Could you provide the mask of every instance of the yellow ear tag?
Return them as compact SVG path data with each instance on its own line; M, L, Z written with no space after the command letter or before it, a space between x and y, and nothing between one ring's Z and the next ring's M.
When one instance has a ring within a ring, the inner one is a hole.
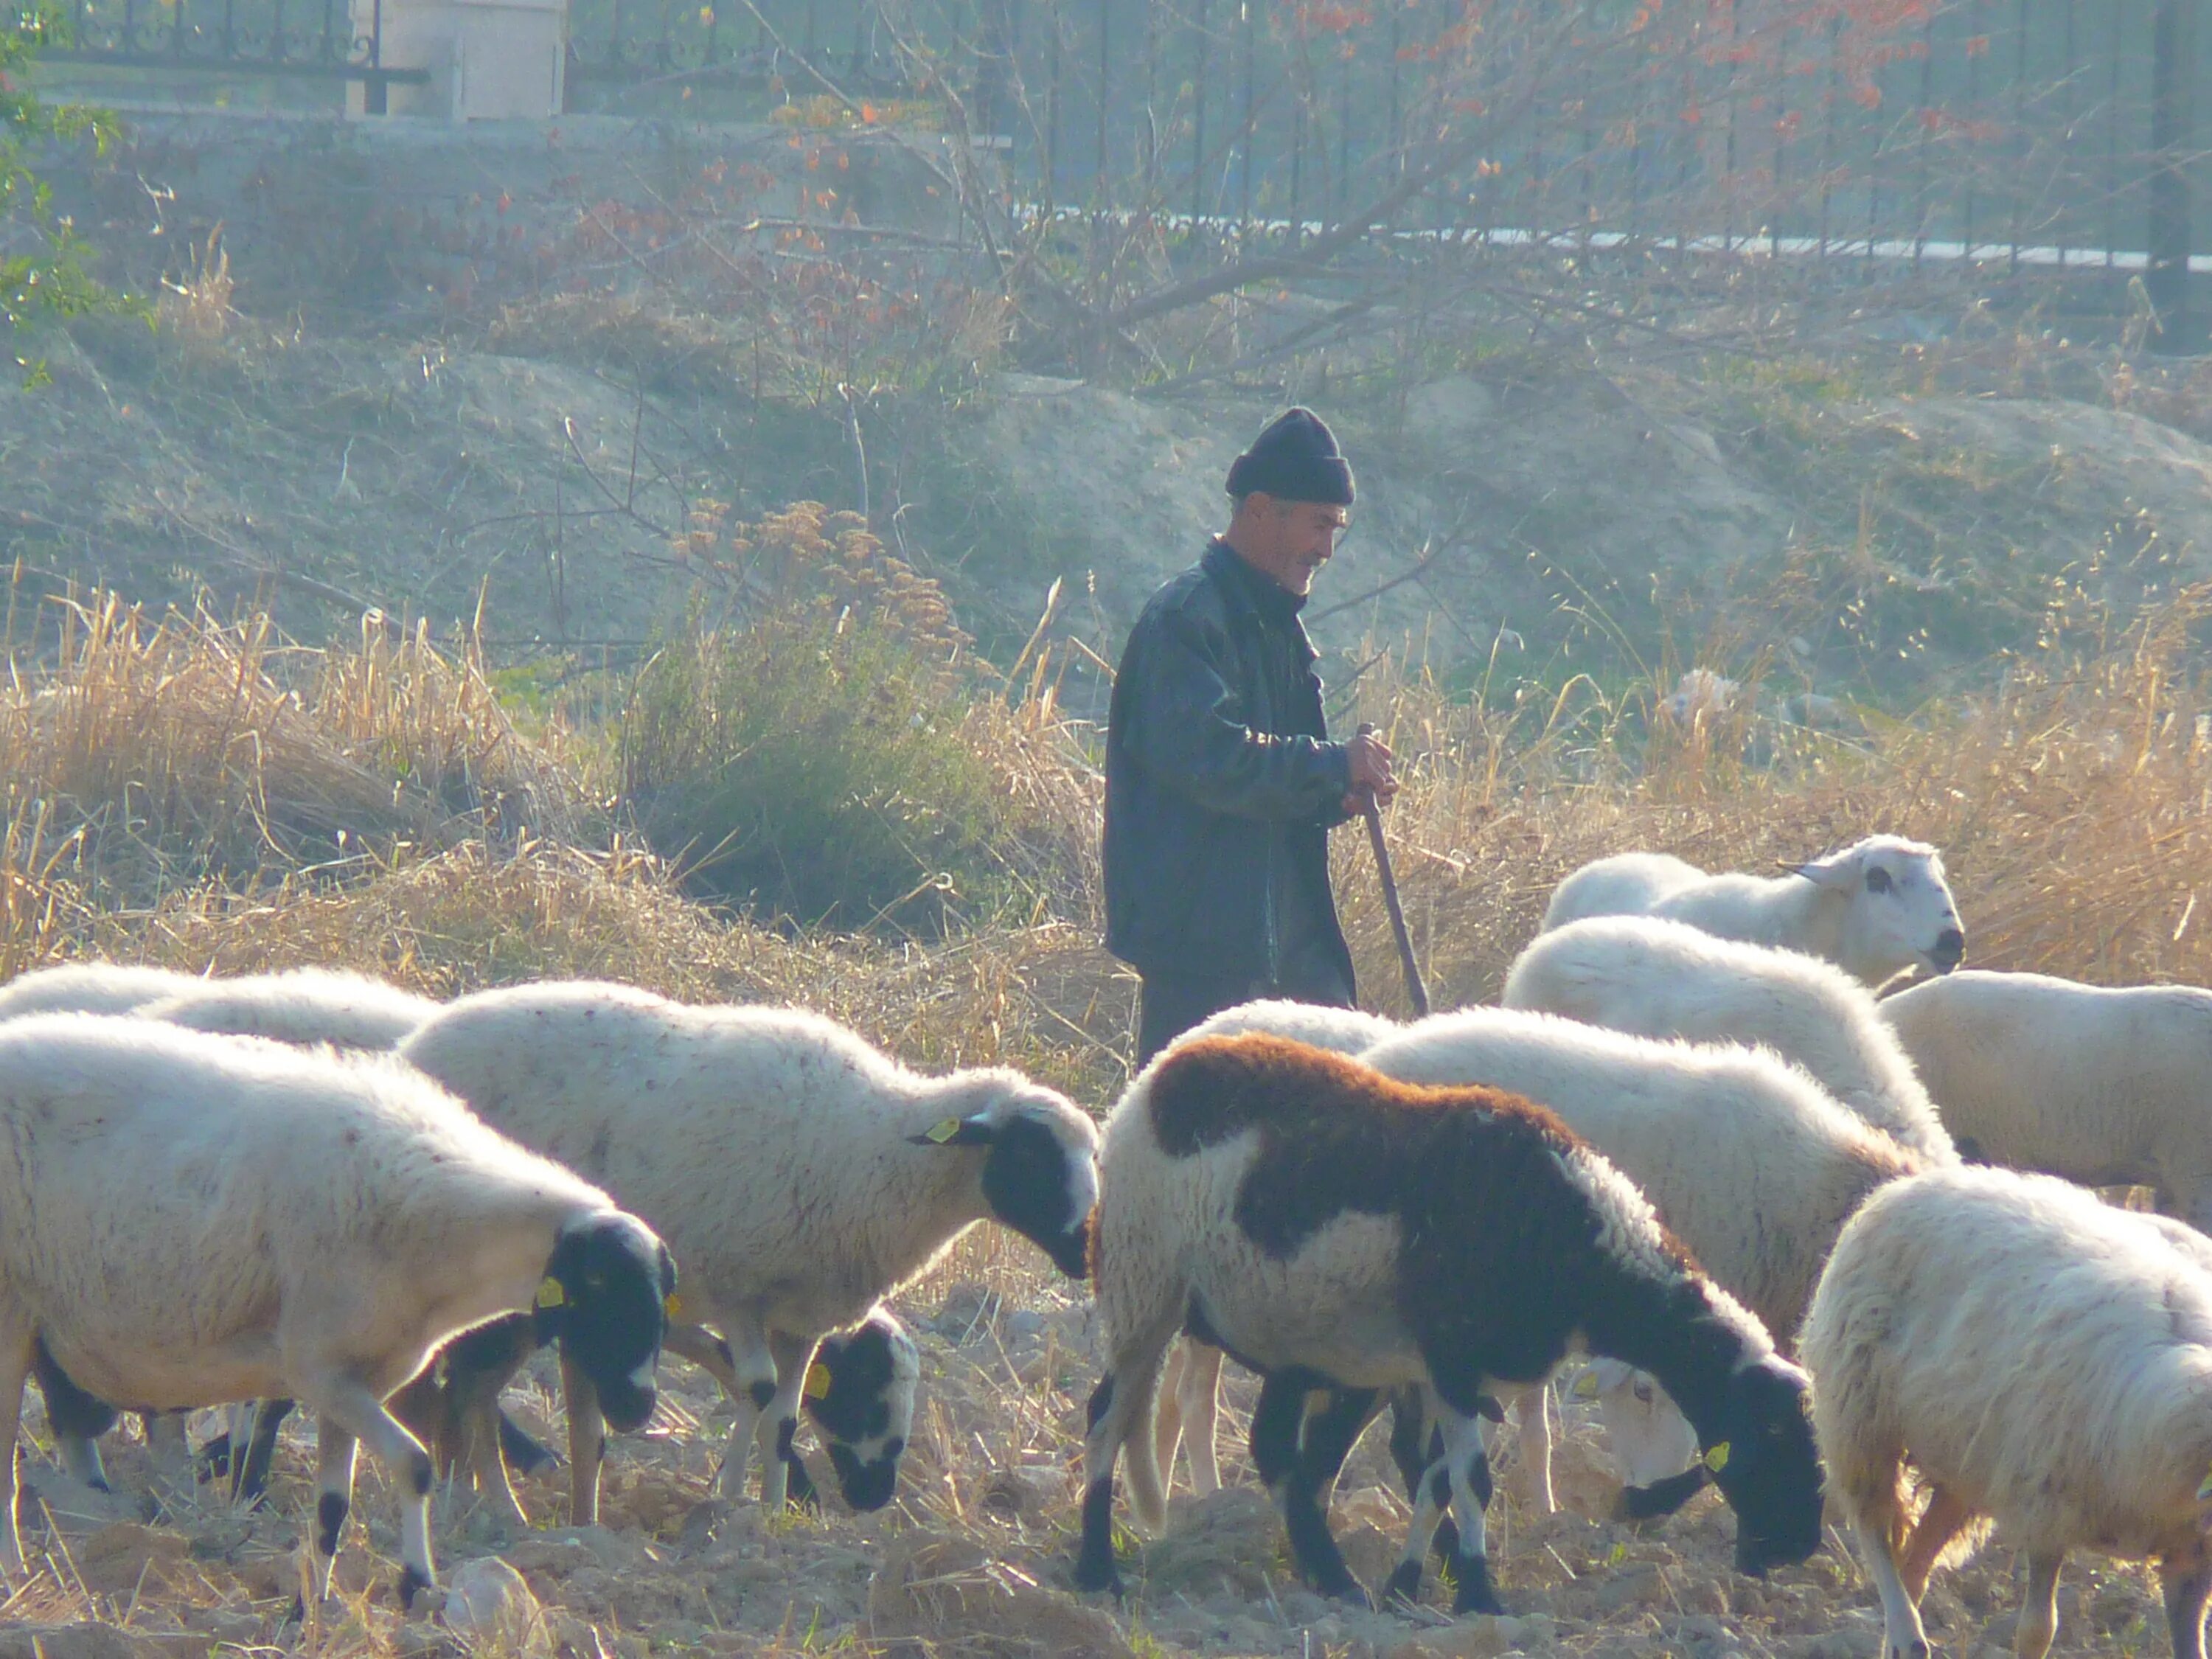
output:
M827 1365L816 1361L809 1366L802 1387L803 1398L819 1401L827 1398L831 1389L831 1374Z
M678 1292L670 1292L665 1299L664 1307L665 1316L672 1322L680 1322L684 1317L683 1304Z
M1573 1397L1583 1400L1593 1400L1598 1397L1600 1391L1597 1381L1593 1372L1586 1370L1577 1376L1571 1389Z
M1722 1442L1709 1449L1699 1460L1709 1473L1717 1474L1726 1468L1730 1457L1730 1443Z
M958 1133L961 1125L960 1120L955 1117L946 1117L927 1131L925 1138L934 1144L943 1146L952 1140Z
M2198 1501L2212 1500L2212 1473L2209 1473L2196 1492Z
M543 1310L556 1308L564 1304L566 1298L563 1288L556 1279L548 1277L542 1280L536 1292L535 1307Z

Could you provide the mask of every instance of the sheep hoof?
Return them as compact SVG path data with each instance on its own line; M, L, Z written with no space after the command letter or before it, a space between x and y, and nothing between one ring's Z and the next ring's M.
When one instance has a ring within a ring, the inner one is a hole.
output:
M1422 1569L1419 1561L1401 1560L1383 1585L1383 1596L1386 1602L1394 1601L1409 1606L1418 1604L1421 1586Z
M433 1580L421 1574L412 1564L407 1564L403 1568L398 1588L398 1601L403 1610L411 1613L428 1614L439 1611L444 1604L444 1596Z
M1492 1586L1486 1556L1475 1556L1455 1563L1456 1586L1452 1610L1456 1617L1475 1613L1502 1616L1505 1611Z
M1079 1561L1075 1571L1073 1581L1077 1590L1086 1593L1110 1593L1118 1601L1125 1596L1125 1588L1116 1565L1109 1560L1103 1567L1092 1563Z

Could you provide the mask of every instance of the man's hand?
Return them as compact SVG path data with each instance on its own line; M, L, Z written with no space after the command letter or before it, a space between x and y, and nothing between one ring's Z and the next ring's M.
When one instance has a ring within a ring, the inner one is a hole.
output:
M1393 752L1370 728L1364 726L1346 745L1351 787L1342 803L1343 809L1349 816L1363 812L1370 798L1377 805L1387 805L1400 789L1393 771Z

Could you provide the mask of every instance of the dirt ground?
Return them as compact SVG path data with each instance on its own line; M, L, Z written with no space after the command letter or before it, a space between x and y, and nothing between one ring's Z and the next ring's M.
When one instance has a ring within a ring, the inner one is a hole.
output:
M311 1431L288 1423L267 1510L244 1515L201 1492L177 1498L154 1519L145 1449L133 1438L109 1448L113 1499L76 1489L35 1452L27 1451L26 1547L39 1571L0 1610L0 1659L106 1659L283 1649L432 1659L472 1650L562 1659L634 1659L674 1651L1151 1659L1170 1654L1337 1659L1486 1659L1510 1651L1643 1659L1870 1659L1881 1650L1877 1603L1837 1533L1811 1561L1754 1583L1729 1570L1734 1520L1710 1492L1667 1523L1644 1532L1601 1520L1617 1485L1588 1406L1570 1401L1555 1471L1562 1512L1539 1517L1524 1504L1511 1450L1504 1449L1491 1539L1506 1617L1455 1620L1432 1572L1421 1608L1376 1614L1321 1600L1296 1582L1273 1512L1244 1464L1240 1435L1253 1386L1231 1374L1224 1429L1224 1490L1203 1502L1178 1494L1165 1536L1134 1547L1126 1604L1070 1594L1083 1401L1096 1376L1088 1302L1042 1276L1014 1240L973 1239L897 1305L922 1347L924 1385L897 1500L883 1512L765 1515L753 1503L720 1504L709 1491L729 1413L710 1380L678 1360L665 1364L663 1406L647 1433L615 1441L605 1469L600 1528L562 1527L566 1474L556 1470L518 1484L524 1506L543 1529L511 1538L467 1497L442 1492L433 1506L441 1573L449 1586L482 1575L481 1557L500 1556L536 1598L513 1623L464 1632L457 1612L406 1620L394 1607L396 1513L382 1475L364 1458L332 1601L305 1638L280 1626L298 1583L301 1524L312 1500ZM2155 1587L2143 1567L2077 1558L2062 1583L2059 1653L2159 1651L2165 1640ZM1959 1659L1994 1659L2009 1649L2020 1582L2002 1540L1932 1588L1925 1608L1932 1638ZM1340 1481L1332 1518L1357 1572L1372 1583L1387 1572L1407 1516L1374 1433ZM543 1355L507 1397L518 1420L561 1444L554 1367Z

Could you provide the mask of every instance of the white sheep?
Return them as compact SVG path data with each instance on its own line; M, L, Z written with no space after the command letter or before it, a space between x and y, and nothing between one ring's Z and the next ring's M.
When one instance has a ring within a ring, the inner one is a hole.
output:
M1849 1217L1881 1185L1923 1168L1923 1159L1843 1108L1802 1071L1758 1049L1638 1037L1539 1012L1476 1007L1420 1021L1361 1054L1362 1062L1394 1079L1426 1085L1486 1085L1525 1097L1550 1109L1649 1195L1665 1223L1714 1277L1777 1333L1796 1329L1832 1242ZM1537 1506L1551 1509L1549 1421L1536 1398L1519 1404L1522 1453ZM1600 1396L1609 1425L1624 1431L1618 1450L1634 1483L1665 1446L1664 1418L1645 1433L1627 1437L1638 1411L1611 1391ZM1623 1501L1630 1514L1662 1513L1695 1490L1696 1471L1656 1495L1631 1491Z
M0 1024L0 1439L10 1450L0 1480L0 1565L19 1573L23 1561L15 1520L16 1413L38 1351L86 1394L137 1410L175 1410L276 1395L299 1399L319 1416L318 1594L325 1594L361 1441L386 1465L404 1492L401 1599L434 1582L428 1524L430 1457L381 1404L456 1333L512 1310L532 1309L601 1390L610 1420L635 1427L650 1414L673 1264L652 1231L577 1176L506 1140L403 1064L202 1034L137 1019L54 1013Z
M2203 1626L2212 1583L2206 1511L2212 1476L2212 1275L2206 1249L2177 1224L2104 1205L2086 1190L2050 1177L1991 1169L1949 1169L1894 1184L1870 1200L1839 1237L1802 1333L1802 1354L1816 1376L1814 1418L1830 1482L1882 1601L1888 1659L1924 1659L1929 1650L1917 1607L1932 1569L1991 1521L2027 1559L2027 1584L2014 1648L2020 1659L2043 1659L2057 1629L2056 1585L2065 1552L2076 1547L2158 1559L2175 1659L2203 1659ZM1906 1459L1929 1497L1916 1523L1909 1507Z
M155 967L106 963L75 963L24 973L0 986L0 1022L40 1012L125 1013L165 997L186 992L204 981L195 975Z
M1917 966L1948 973L1964 958L1965 940L1960 917L1936 848L1893 836L1875 836L1771 878L1738 873L1708 873L1678 858L1653 853L1621 854L1585 865L1561 882L1547 908L1545 931L1601 915L1654 915L1681 921L1717 936L1806 952L1832 962L1872 986Z
M1988 1161L2060 1176L2086 1185L2147 1184L2157 1188L2162 1207L2212 1230L2212 992L2182 986L2096 987L2036 974L1975 971L1916 986L1881 1001L1880 1012L1897 1035L1962 1148Z
M191 981L178 992L147 1002L131 1010L136 1015L210 1032L258 1036L294 1044L328 1043L345 1049L389 1050L442 1005L382 981L349 972L309 968Z
M1096 1126L1065 1097L1003 1067L927 1078L891 1060L848 1030L803 1011L756 1007L691 1007L614 984L549 983L483 993L451 1003L406 1039L399 1052L509 1135L604 1183L665 1235L686 1275L671 1349L710 1364L717 1332L734 1353L724 1381L738 1407L720 1479L726 1492L739 1491L757 1429L764 1503L780 1509L787 1488L779 1445L787 1443L817 1340L851 1323L924 1270L975 1222L994 1218L1037 1243L1069 1276L1084 1274L1089 1217L1097 1195ZM574 1522L586 1524L594 1514L600 1446L587 1398L568 1394Z
M1281 1504L1294 1557L1324 1594L1362 1595L1328 1533L1317 1494L1328 1473L1307 1462L1306 1398L1316 1387L1339 1390L1339 1402L1409 1385L1423 1393L1445 1433L1444 1455L1419 1481L1415 1540L1389 1588L1413 1592L1441 1483L1460 1527L1458 1609L1495 1612L1480 1516L1489 1480L1474 1423L1480 1399L1495 1383L1538 1384L1572 1346L1613 1355L1664 1376L1693 1421L1738 1518L1737 1565L1747 1572L1806 1557L1820 1542L1819 1479L1802 1402L1805 1375L1777 1354L1764 1327L1687 1258L1631 1183L1549 1113L1497 1089L1411 1087L1342 1056L1262 1033L1175 1044L1139 1076L1108 1121L1094 1256L1106 1371L1091 1401L1079 1587L1118 1589L1110 1525L1115 1462L1128 1449L1133 1508L1146 1525L1159 1525L1163 1499L1149 1425L1159 1361L1176 1331L1188 1328L1263 1375L1251 1436L1255 1461Z
M1504 1006L1551 1013L1640 1036L1765 1046L1807 1070L1837 1100L1936 1166L1958 1162L1956 1151L1911 1062L1865 986L1822 958L1720 938L1680 921L1654 916L1602 916L1576 921L1539 935L1513 963L1501 995Z

